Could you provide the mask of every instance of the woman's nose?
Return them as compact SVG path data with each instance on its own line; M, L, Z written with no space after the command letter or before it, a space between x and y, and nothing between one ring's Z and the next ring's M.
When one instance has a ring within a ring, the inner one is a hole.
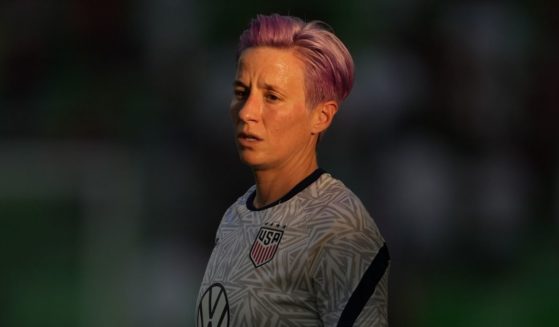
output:
M240 108L238 113L239 119L246 122L249 121L257 121L261 111L261 103L254 94L250 94L244 102L240 103Z

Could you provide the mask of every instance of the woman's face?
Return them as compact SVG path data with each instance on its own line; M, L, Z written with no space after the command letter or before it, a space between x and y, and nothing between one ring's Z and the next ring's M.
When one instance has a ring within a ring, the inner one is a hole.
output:
M305 96L304 73L304 65L291 50L265 47L254 47L243 51L239 59L234 86L234 96L231 103L231 114L236 128L236 143L241 160L254 169L296 168L307 163L308 159L314 158L317 133L312 132L312 111L307 108Z

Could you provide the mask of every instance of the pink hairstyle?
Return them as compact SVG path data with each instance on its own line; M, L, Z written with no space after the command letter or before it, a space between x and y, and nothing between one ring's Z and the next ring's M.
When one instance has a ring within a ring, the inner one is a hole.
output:
M312 21L307 23L296 17L274 14L269 16L259 15L251 21L248 28L241 34L237 52L237 59L246 48L264 46L278 48L293 49L298 57L305 63L305 79L307 103L311 108L324 101L335 100L339 105L349 94L353 84L354 66L352 58L348 50L327 24L319 21Z

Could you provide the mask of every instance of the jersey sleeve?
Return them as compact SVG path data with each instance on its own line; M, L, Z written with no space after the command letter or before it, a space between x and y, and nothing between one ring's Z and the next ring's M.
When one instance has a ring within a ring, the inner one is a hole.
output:
M371 217L363 210L364 215L360 217L360 212L353 212L351 217L343 217L330 224L320 243L316 245L312 267L310 272L314 288L317 310L325 326L366 326L371 327L388 326L387 317L387 293L389 257L387 248Z

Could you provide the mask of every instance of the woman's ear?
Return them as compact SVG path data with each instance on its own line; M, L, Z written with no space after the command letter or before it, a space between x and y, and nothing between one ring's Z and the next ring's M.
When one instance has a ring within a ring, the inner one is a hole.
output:
M331 124L334 117L338 110L338 105L336 101L327 101L321 103L316 106L313 112L312 123L311 130L313 134L319 134L325 131Z

